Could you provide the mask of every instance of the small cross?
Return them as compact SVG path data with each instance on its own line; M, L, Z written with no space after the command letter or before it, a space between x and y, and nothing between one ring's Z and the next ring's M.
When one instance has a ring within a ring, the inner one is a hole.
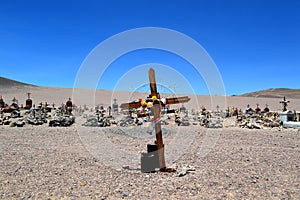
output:
M289 105L287 104L291 102L287 100L286 101L285 95L282 101L279 102L283 105L283 112L288 110L287 109L286 107Z

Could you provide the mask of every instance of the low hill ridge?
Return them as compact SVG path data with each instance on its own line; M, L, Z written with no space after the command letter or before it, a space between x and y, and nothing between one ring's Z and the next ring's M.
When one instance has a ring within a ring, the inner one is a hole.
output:
M241 95L239 96L248 97L253 97L270 98L282 98L285 96L286 98L299 99L300 97L300 89L279 88L271 88L269 89L263 90L247 93Z
M15 87L26 86L34 86L32 87L36 86L31 84L21 82L19 81L14 80L2 77L0 77L0 87L3 88Z
M300 99L300 89L279 88L271 88L269 89L252 92L246 93L238 96L245 97L251 97L270 98L282 98L285 96L286 98L295 99ZM0 88L2 89L7 88L5 89L11 88L34 87L38 87L38 86L10 79L2 77L0 77Z

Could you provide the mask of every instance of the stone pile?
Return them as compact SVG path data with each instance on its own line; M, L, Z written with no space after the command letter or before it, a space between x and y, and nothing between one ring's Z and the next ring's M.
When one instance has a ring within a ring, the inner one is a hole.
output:
M189 173L194 172L196 171L194 166L190 165L182 165L174 164L171 166L172 167L170 168L175 170L178 177L182 177L188 174Z
M22 116L20 111L19 110L15 110L11 112L10 115L5 115L4 117L3 113L0 120L0 124L3 125L8 125L12 127L18 126L16 127L22 127L26 124L39 125L43 125L41 124L47 123L47 118L48 118L47 114L40 110L33 110L32 112L28 112L22 113L25 115L23 116Z
M21 127L25 125L25 123L24 119L21 115L20 111L19 110L15 110L13 111L9 114L10 113L3 114L5 113L1 113L0 120L0 125L9 125L10 127L14 127L16 126Z
M101 117L93 116L89 116L88 118L87 116L87 121L83 124L82 124L83 126L98 127L106 127L111 125L112 123L111 124L112 117Z
M199 125L207 128L223 128L223 119L222 121L221 117L214 116L206 117L208 116L204 116L200 115L202 116L198 116L198 119Z
M175 123L179 126L189 126L190 124L190 120L188 116L188 112L186 109L184 114L184 112L181 112L185 115L184 116L180 116L180 115L176 113L175 116Z
M21 114L19 110L14 110L10 113L10 117L13 118L17 118L21 117Z
M204 108L201 112L197 113L193 113L193 125L199 125L203 127L210 128L223 128L223 122L222 118L225 118L225 114L223 113L217 112L219 113L212 112L212 113L210 112L205 109Z
M19 106L17 102L18 102L16 98L13 98L13 102L11 106L7 106L0 95L0 125L9 125L13 127L16 126L21 127L26 124L35 125L40 125L47 124L49 120L49 126L70 126L75 122L75 118L72 113L73 108L76 108L76 111L80 114L82 114L84 109L78 108L73 104L70 97L66 104L62 104L57 110L54 106L56 105L53 102L52 107L49 107L48 103L43 104L42 102L36 107L32 104L32 100L30 98L30 93L26 93L28 94L28 98L26 101L26 105L24 108L23 105ZM54 109L55 111L54 116L51 120L51 112L52 114ZM22 111L23 116L20 115Z
M74 122L75 124L75 118L72 114L68 115L63 114L65 113L64 107L61 107L57 109L52 120L49 121L49 125L50 127L54 127L58 126L63 127L71 126Z
M221 118L210 118L208 121L207 126L206 124L207 128L223 128L223 120L222 122Z
M63 127L71 126L74 122L75 124L75 117L71 115L66 115L62 116L58 116L54 117L54 119L50 121L49 120L49 125L50 127L54 127L58 126Z
M11 121L10 126L11 127L16 127L14 126L18 127L22 127L26 124L24 120L22 119L17 119L19 120L14 121L16 120Z
M98 125L98 119L95 117L91 117L87 118L87 121L81 125L84 126L97 127ZM83 117L86 118L86 116Z
M136 117L134 117L126 116L122 118L118 123L118 125L122 127L133 126L141 126L143 123L143 121Z
M189 126L190 125L189 118L187 117L182 117L176 116L175 118L175 122L176 122L178 126Z
M88 115L86 114L82 117L86 118L86 122L82 124L82 126L97 127L108 127L112 125L113 124L117 124L114 117L111 114L111 110L110 106L107 110L108 112L104 109L102 105L100 105L95 107L96 112L92 115Z
M0 126L1 124L4 125L9 125L11 127L15 127L15 126L19 127L23 127L25 124L25 120L22 118L12 118L8 116L6 118L5 116L2 120L2 123L0 119Z
M34 110L33 110L25 117L25 121L29 124L34 125L39 125L46 124L48 122L48 118L52 115L47 115L49 114L45 111L47 110L36 109Z
M239 116L236 121L237 126L244 128L255 129L261 129L265 127L273 128L276 127L281 127L281 124L280 120L276 114L277 113L267 113L265 114L259 114L247 115Z
M2 113L0 119L0 125L8 125L12 127L22 127L27 124L32 125L43 125L48 123L49 122L49 126L68 126L72 125L75 121L75 117L71 115L64 115L63 109L57 109L52 120L49 121L49 119L51 119L51 109L44 108L41 108L37 109L32 109L28 111L22 112L21 116L21 111L17 110L12 111L9 115Z

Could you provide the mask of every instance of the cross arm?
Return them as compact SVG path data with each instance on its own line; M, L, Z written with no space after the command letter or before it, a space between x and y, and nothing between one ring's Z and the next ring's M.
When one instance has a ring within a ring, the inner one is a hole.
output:
M190 99L188 96L184 96L184 97L167 98L166 99L166 104L175 104L188 102Z
M142 102L131 102L129 103L122 103L120 106L121 109L125 109L140 108L142 106L141 103Z

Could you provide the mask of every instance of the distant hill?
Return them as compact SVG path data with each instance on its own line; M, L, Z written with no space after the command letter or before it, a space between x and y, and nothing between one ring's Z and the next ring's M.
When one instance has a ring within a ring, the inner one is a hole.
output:
M9 79L2 77L0 77L0 88L6 88L17 87L28 86L37 87L34 85L25 83Z
M269 88L271 89L262 90L254 92L246 93L239 96L248 97L253 97L270 98L283 98L284 96L287 98L296 99L300 99L300 89L296 89L280 88Z
M252 97L271 98L283 98L284 96L288 99L300 99L300 89L277 88L271 88L269 89L246 93L238 96L245 97ZM24 88L33 87L33 88L38 87L38 86L9 79L8 78L0 77L0 90L7 89L11 90L11 89L15 88L16 89L20 89ZM235 96L237 95L232 95Z

